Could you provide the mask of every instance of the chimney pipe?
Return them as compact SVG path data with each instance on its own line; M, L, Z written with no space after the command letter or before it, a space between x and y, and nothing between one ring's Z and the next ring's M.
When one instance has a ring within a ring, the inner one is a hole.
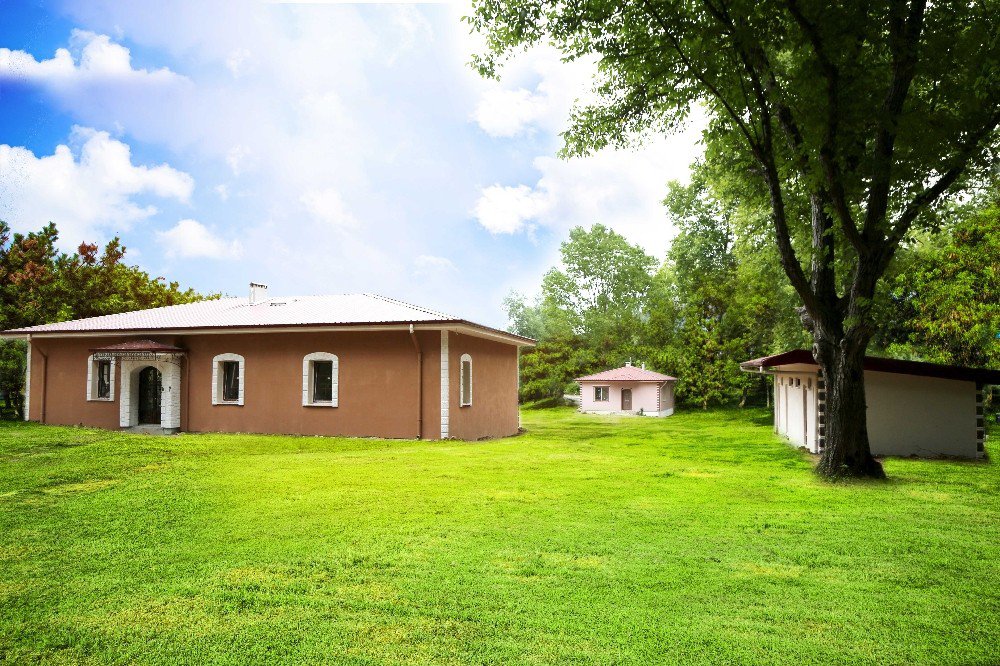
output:
M254 305L259 301L265 300L267 294L268 286L264 284L250 282L249 299L249 305Z
M641 366L642 371L643 370L646 370L646 365L644 361Z

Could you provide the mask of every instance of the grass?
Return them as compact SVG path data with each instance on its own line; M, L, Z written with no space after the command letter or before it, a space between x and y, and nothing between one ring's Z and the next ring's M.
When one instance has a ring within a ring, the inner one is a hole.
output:
M0 424L0 663L154 663L523 664L780 663L997 664L1000 660L1000 473L996 464L889 459L889 482L828 484L813 475L809 459L773 436L764 411L683 413L663 420L584 416L565 409L524 411L525 436L476 443L185 434L169 438L19 424Z

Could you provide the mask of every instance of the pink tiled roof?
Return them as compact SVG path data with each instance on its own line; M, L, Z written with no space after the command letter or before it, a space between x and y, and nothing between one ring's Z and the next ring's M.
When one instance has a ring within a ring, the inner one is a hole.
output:
M264 298L251 305L248 298L228 298L54 323L7 331L8 334L79 333L96 332L151 332L161 330L174 330L231 328L282 327L432 323L465 325L504 336L513 342L531 344L532 340L432 310L374 294L342 294L338 295Z
M123 343L96 348L89 350L96 352L111 352L115 351L130 352L180 352L185 350L178 347L149 340L138 340L136 341L128 341Z
M597 381L619 381L652 382L676 381L676 378L660 373L644 369L640 367L628 365L621 367L578 378L576 381L586 382Z

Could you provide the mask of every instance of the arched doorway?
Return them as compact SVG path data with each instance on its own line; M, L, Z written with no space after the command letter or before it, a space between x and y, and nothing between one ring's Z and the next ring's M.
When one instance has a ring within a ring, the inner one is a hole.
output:
M142 425L159 425L161 421L161 401L162 379L160 371L156 367L149 366L142 369L139 374L138 391L138 422Z

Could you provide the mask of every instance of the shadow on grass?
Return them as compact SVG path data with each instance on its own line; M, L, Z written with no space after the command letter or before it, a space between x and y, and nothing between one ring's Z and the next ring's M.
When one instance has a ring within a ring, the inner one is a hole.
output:
M562 397L552 397L530 402L523 403L520 409L529 410L538 410L555 408L568 406Z

